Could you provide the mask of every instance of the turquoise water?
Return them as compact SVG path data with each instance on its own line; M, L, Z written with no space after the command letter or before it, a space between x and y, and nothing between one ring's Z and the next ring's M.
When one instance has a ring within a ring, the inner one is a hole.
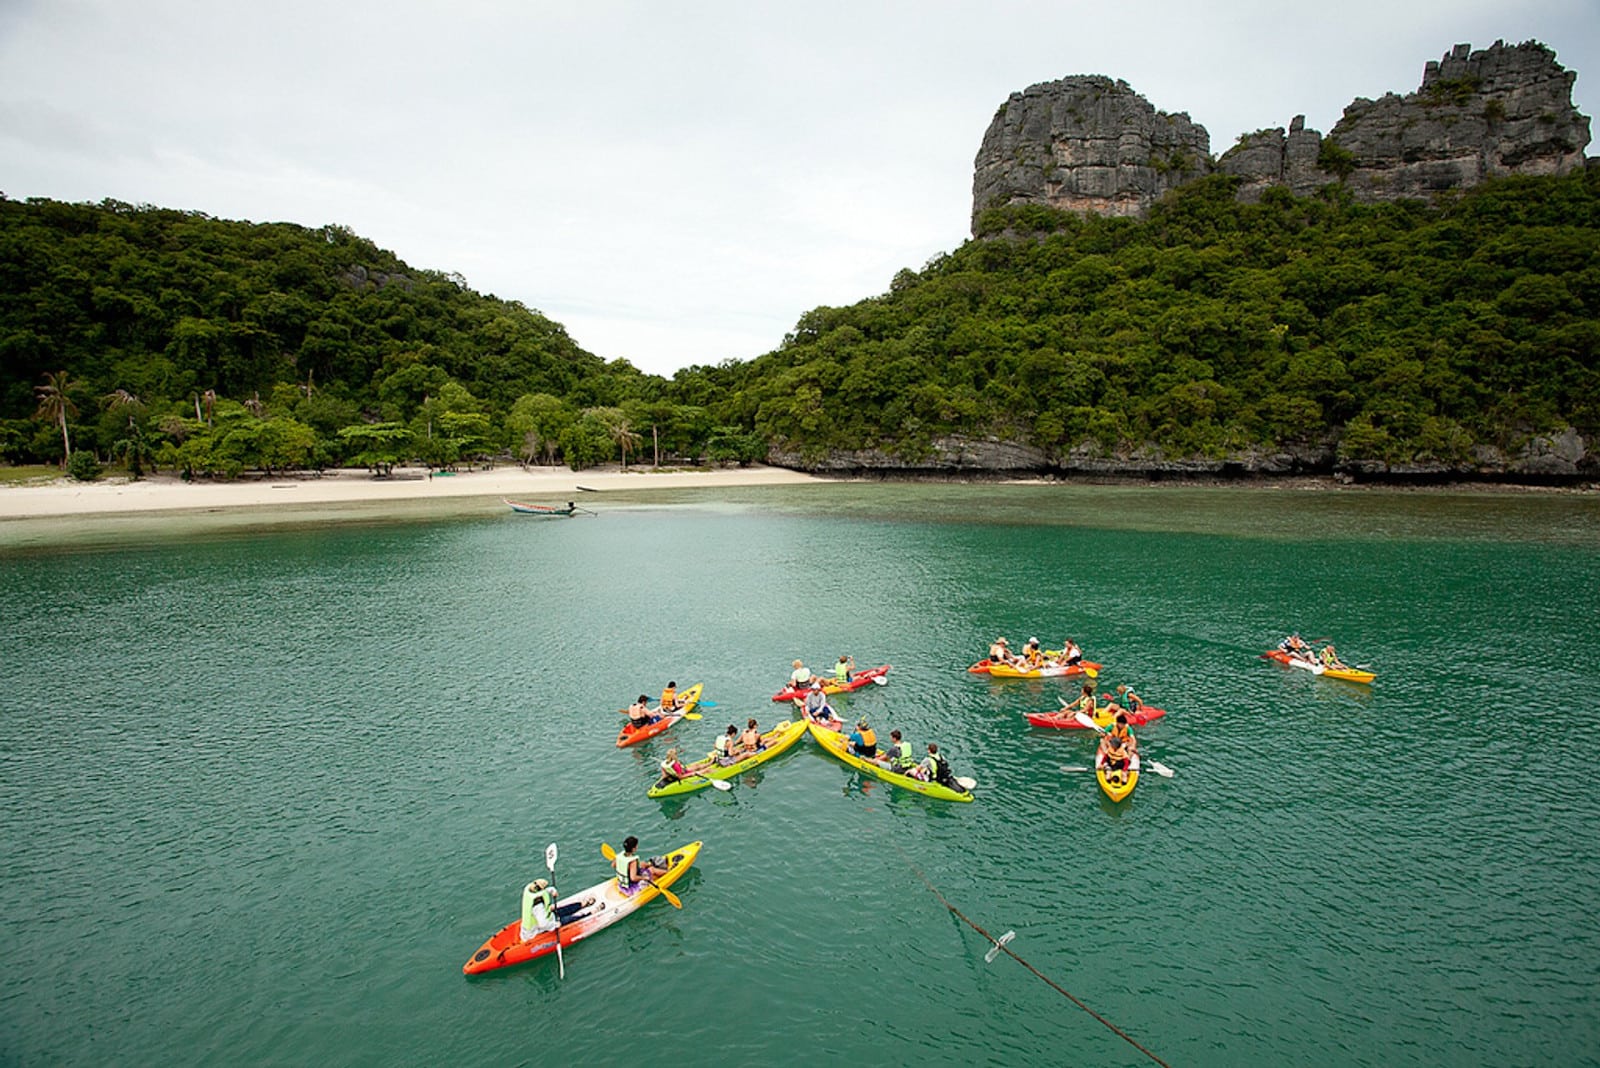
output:
M1141 1054L1018 963L989 949L924 883L1054 981L1171 1064L1600 1064L1598 885L1600 498L1167 488L843 485L595 498L599 518L530 522L486 501L398 522L331 525L280 512L269 529L207 517L105 524L85 539L0 528L0 781L4 970L0 974L0 1063L605 1064L627 1049L670 1063L1140 1063ZM721 793L657 802L643 795L670 740L702 749L726 723L785 713L769 700L795 656L819 666L846 652L894 672L840 705L941 747L980 784L973 805L938 804L862 778L806 742ZM660 902L567 953L565 981L551 960L468 981L460 964L511 917L549 842L559 842L558 884L568 893L606 876L599 845L631 834L650 852L704 839L702 860L676 887L683 910ZM1083 773L1092 739L1026 727L1021 712L1054 706L1070 683L988 680L962 671L994 636L1071 638L1170 715L1140 732L1145 750L1176 770L1113 806ZM717 708L648 745L616 750L617 708L668 680L703 683ZM1371 688L1314 678L1257 658L1288 629L1336 637L1345 656L1381 672Z

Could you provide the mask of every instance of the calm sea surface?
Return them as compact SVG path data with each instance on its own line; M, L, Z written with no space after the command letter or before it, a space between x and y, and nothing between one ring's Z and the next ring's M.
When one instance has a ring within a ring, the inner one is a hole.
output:
M848 485L585 498L598 518L529 521L490 501L383 522L283 522L265 530L235 516L0 527L0 1064L609 1064L634 1055L648 1063L1139 1064L1144 1055L1015 960L999 956L928 887L1061 987L1172 1065L1600 1064L1600 506L1595 496L1161 488ZM657 803L644 795L669 742L703 750L726 723L785 715L770 699L795 656L819 667L844 653L893 673L839 704L922 745L936 739L979 787L972 805L932 802L860 777L807 742L721 793ZM552 840L565 893L606 877L600 846L636 834L650 853L704 839L700 864L676 885L682 911L662 901L567 953L564 982L553 959L467 981L460 965L517 907ZM1083 733L1029 729L1021 713L1056 706L1070 682L992 681L963 671L998 636L1070 638L1170 715L1140 732L1145 750L1175 769L1113 806L1082 773L1094 742ZM620 706L669 680L701 683L717 708L634 750L613 747ZM1380 672L1370 688L1317 678L1257 658L1288 630L1335 638L1345 656Z

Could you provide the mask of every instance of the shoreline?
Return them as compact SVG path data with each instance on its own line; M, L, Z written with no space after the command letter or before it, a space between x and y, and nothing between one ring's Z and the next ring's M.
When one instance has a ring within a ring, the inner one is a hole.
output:
M501 497L555 505L595 498L597 492L824 483L834 480L759 464L746 468L664 470L601 468L577 472L565 467L497 467L489 470L436 474L422 468L402 468L381 479L362 469L344 469L313 475L300 473L269 478L186 482L174 475L154 475L134 481L123 478L78 482L65 477L42 483L0 487L0 522L42 519L291 508L318 506L372 505Z

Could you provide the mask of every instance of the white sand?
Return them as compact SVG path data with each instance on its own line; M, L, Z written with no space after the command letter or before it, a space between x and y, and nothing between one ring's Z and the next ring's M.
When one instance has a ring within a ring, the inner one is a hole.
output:
M284 505L323 505L391 501L421 501L465 497L499 497L551 505L601 499L577 488L581 485L599 491L707 488L806 483L824 481L798 472L758 465L746 468L668 470L601 468L577 472L565 467L506 467L429 477L425 469L397 470L391 478L378 479L363 471L342 470L317 477L300 475L274 478L186 482L166 474L133 482L118 478L86 483L63 478L44 485L0 486L0 520L84 515L144 513L181 510L273 508Z

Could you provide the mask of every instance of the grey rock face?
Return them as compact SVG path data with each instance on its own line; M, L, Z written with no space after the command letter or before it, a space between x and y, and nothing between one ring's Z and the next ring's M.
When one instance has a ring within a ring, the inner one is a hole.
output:
M1286 131L1281 127L1249 134L1212 164L1207 131L1184 115L1159 112L1123 82L1086 75L1038 85L1011 96L988 127L975 162L973 220L991 204L1037 204L1087 213L1140 216L1169 189L1216 170L1240 178L1239 196L1252 201L1274 185L1303 196L1330 182L1345 181L1358 200L1376 201L1423 197L1505 175L1559 175L1584 166L1591 121L1572 106L1571 91L1576 75L1556 64L1554 52L1535 41L1512 46L1500 41L1478 52L1463 44L1427 67L1416 93L1353 101L1326 139L1297 116Z
M1348 106L1328 137L1354 158L1347 182L1360 200L1380 200L1426 196L1442 190L1474 186L1489 178L1510 175L1560 175L1584 166L1584 150L1589 142L1589 120L1572 106L1571 90L1576 74L1559 67L1552 51L1534 41L1510 47L1499 41L1480 52L1459 44L1438 63L1428 62L1420 89L1403 97L1389 94L1376 101L1359 99Z
M973 216L993 204L1035 203L1070 210L1111 215L1138 215L1175 185L1210 172L1209 135L1186 115L1160 112L1122 81L1099 76L1077 76L1033 86L1012 95L991 121L975 161Z

